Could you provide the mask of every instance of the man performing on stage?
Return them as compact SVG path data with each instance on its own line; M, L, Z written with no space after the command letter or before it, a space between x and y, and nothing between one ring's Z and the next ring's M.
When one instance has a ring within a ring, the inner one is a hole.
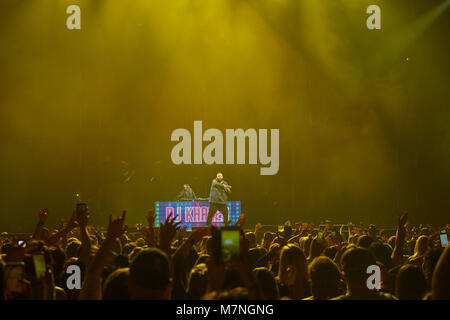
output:
M212 181L209 200L210 204L208 214L206 225L210 226L213 218L216 212L219 211L222 213L224 220L223 219L225 227L228 223L228 209L227 204L228 196L231 192L231 186L227 184L227 182L223 180L223 173L217 173L216 178Z
M197 199L197 198L193 190L188 184L184 184L184 186L183 190L181 190L177 196L177 201L192 201Z

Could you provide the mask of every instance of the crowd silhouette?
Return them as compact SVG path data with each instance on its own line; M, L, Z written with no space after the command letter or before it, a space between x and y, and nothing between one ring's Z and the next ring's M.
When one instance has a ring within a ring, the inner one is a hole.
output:
M56 228L46 227L49 210L39 211L37 225L33 233L21 240L4 232L1 235L1 300L135 300L139 299L168 300L340 300L409 300L450 299L450 251L441 244L440 233L449 233L449 225L434 227L430 225L409 226L407 213L400 215L392 233L377 229L376 225L349 224L335 225L331 220L315 226L311 223L286 221L281 228L271 231L260 223L249 227L244 213L230 228L240 231L239 252L228 261L222 260L214 235L218 229L211 227L197 228L188 232L172 215L159 227L155 228L155 215L152 210L146 215L147 225L137 224L134 233L126 228L126 211L119 217L110 215L107 228L89 225L89 210L79 214L75 211L67 222L63 222ZM375 288L368 285L368 266L375 266L380 273L380 280ZM74 267L80 271L79 287L72 271ZM39 265L39 256L43 257L43 262Z

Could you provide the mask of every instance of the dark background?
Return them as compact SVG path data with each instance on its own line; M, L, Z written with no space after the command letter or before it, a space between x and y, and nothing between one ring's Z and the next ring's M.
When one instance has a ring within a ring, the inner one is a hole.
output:
M51 212L49 226L55 226L61 218L68 219L74 207L74 195L78 192L91 208L93 223L106 224L108 214L127 209L129 226L142 220L155 201L171 200L187 181L200 197L208 197L211 180L219 170L233 187L232 200L241 200L250 225L260 221L266 224L278 224L285 220L318 222L327 218L339 223L350 221L394 225L398 213L409 211L412 223L447 223L450 209L450 90L449 86L450 2L434 0L409 1L321 0L248 0L98 1L2 0L0 6L0 200L1 206L0 229L12 232L30 232L36 222L37 211L47 206ZM173 165L169 156L175 143L169 140L173 130L183 127L193 132L193 120L203 120L203 129L280 129L280 169L276 176L260 176L260 165ZM65 27L66 6L77 3L81 8L82 29L69 31ZM366 9L371 3L381 6L382 30L368 30Z

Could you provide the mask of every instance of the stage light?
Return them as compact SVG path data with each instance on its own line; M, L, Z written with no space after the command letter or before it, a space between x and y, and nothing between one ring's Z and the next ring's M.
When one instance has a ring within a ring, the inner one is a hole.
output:
M383 47L387 49L380 52L373 57L373 63L371 64L374 70L383 70L383 66L388 67L389 63L398 59L402 52L410 46L422 35L428 30L431 26L443 13L450 5L450 0L446 0L437 6L427 12L421 17L393 35L386 43ZM409 61L408 57L406 61Z

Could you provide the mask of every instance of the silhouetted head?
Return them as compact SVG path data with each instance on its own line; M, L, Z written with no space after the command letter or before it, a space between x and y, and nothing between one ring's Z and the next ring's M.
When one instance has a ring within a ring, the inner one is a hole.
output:
M348 284L360 288L367 288L366 281L368 276L367 271L368 267L376 264L375 258L369 250L364 248L359 247L355 247L348 250L343 254L341 262L342 269Z
M206 292L208 281L208 271L207 267L205 263L201 263L193 267L189 275L188 282L187 291L188 299L193 300L200 300Z
M428 247L428 236L424 235L421 235L416 241L415 247L414 250L414 256L416 257L424 255Z
M265 298L269 300L279 300L279 291L277 283L275 278L272 272L268 269L264 267L256 268L253 271L255 278L263 293Z
M378 241L373 241L369 247L369 252L370 250L378 262L379 261L388 269L394 268L394 264L391 259L392 249L388 244L384 244Z
M368 248L374 240L373 239L373 238L367 235L363 235L358 238L357 246L358 245L359 247Z
M170 298L172 284L171 279L169 259L164 251L154 248L148 248L150 249L145 249L136 255L136 256L132 261L129 269L130 271L129 281L130 297L132 299L157 299L161 300Z
M428 289L431 289L432 280L432 276L436 265L443 251L443 248L439 247L438 248L434 248L428 249L424 256L422 266L423 271L428 283Z
M305 293L305 283L306 285L308 280L307 269L307 264L305 255L301 248L293 244L289 244L284 246L281 250L280 257L279 270L278 277L282 284L286 286L293 286L293 298L299 299L303 299L307 293Z
M128 284L129 272L129 268L122 268L114 271L108 276L105 282L103 289L103 300L129 300Z
M427 289L427 282L424 274L422 270L418 267L414 265L409 264L402 266L398 272L396 279L396 296L401 300L420 300L425 296Z
M315 299L329 299L340 295L341 274L336 264L329 258L325 256L319 256L314 259L309 266L308 270L311 283L311 290L313 295Z

